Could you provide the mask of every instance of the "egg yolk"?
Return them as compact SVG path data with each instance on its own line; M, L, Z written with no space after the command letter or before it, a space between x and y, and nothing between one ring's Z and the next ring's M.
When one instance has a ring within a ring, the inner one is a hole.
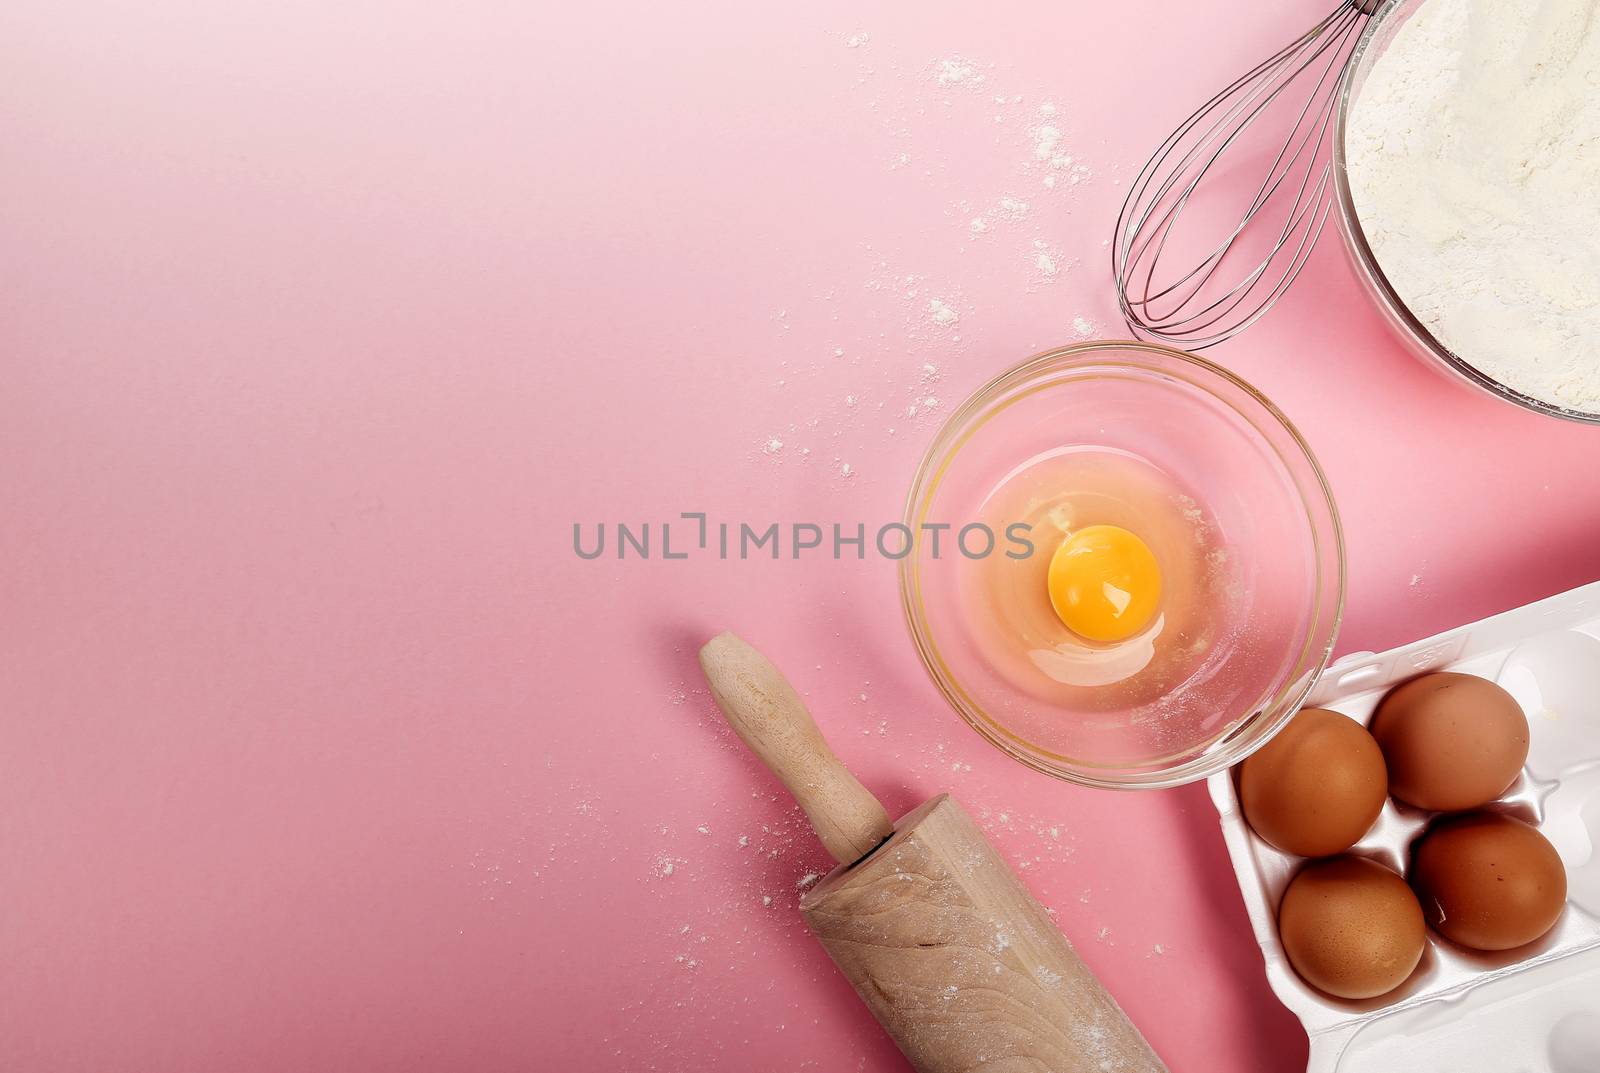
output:
M1161 600L1161 577L1159 564L1148 546L1136 534L1115 525L1093 525L1070 534L1055 551L1048 570L1047 583L1051 605L1065 626L1080 637L1096 642L1118 642L1136 635L1152 621Z

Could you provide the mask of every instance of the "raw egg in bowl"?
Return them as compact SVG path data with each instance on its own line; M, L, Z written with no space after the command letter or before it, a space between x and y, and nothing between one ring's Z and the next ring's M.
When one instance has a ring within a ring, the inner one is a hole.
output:
M1162 787L1198 780L1242 760L1293 715L1330 656L1342 612L1345 568L1338 517L1326 480L1305 442L1283 414L1241 379L1201 357L1142 342L1096 342L1045 352L993 380L960 406L936 437L915 477L905 510L912 548L900 564L902 600L916 648L938 688L962 717L995 745L1029 766L1067 780L1102 787Z

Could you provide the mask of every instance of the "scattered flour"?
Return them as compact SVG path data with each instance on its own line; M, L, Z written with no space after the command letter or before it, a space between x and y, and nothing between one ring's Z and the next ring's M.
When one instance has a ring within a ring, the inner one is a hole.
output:
M1062 138L1061 130L1053 125L1045 124L1035 128L1034 133L1035 140L1034 149L1036 157L1043 161L1050 161L1056 156L1057 150Z
M1033 262L1040 276L1047 282L1056 278L1063 269L1063 259L1048 243L1041 239L1036 239L1033 243Z
M958 85L976 86L984 82L984 77L971 62L959 57L952 57L940 61L935 65L934 78L938 84L947 86Z
M953 308L938 298L932 298L929 304L929 313L934 322L942 326L953 326L959 321L959 313Z
M900 173L895 182L925 182L950 187L946 214L969 268L984 275L1012 271L1019 291L1037 292L1076 273L1080 262L1062 253L1060 216L1068 203L1064 188L1088 174L1074 156L1070 112L1042 94L1018 92L1005 68L963 53L906 55L893 41L848 25L832 37L835 66L850 70L862 105L884 140L876 159ZM790 407L809 397L821 377L833 378L823 394L833 405L758 429L752 456L779 468L801 470L815 461L838 480L858 479L859 434L874 429L891 442L900 427L936 423L948 410L940 396L969 386L969 372L957 360L971 345L969 334L991 331L956 276L943 267L933 276L890 231L860 243L873 267L861 285L889 303L901 324L886 320L866 325L866 335L830 339L811 361L790 347L768 381ZM765 308L775 333L815 323L820 309L795 299ZM944 387L926 355L948 360L953 387ZM923 380L894 379L920 367ZM976 155L986 161L979 171L964 166ZM995 186L976 186L981 174L998 180ZM831 289L813 296L826 303L837 297ZM899 365L896 353L915 355L913 362ZM842 319L836 307L827 311L835 323Z

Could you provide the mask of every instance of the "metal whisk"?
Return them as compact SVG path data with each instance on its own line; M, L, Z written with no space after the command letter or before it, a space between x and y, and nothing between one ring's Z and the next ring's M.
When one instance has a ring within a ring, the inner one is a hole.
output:
M1134 181L1120 213L1113 248L1113 266L1122 313L1135 331L1193 349L1209 347L1237 335L1265 314L1300 274L1334 205L1329 134L1343 73L1357 38L1379 0L1344 0L1322 21L1225 88L1181 124L1158 149ZM1260 183L1230 183L1229 169L1255 166L1266 170ZM1195 206L1202 200L1222 203L1215 211L1224 222L1207 231ZM1180 228L1187 209L1189 226Z

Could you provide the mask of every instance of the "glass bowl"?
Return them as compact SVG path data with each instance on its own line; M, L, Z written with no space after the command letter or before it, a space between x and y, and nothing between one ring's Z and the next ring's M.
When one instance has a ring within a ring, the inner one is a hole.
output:
M1355 207L1346 165L1346 138L1349 116L1364 87L1374 65L1425 0L1388 0L1371 18L1352 52L1340 87L1333 142L1334 170L1339 226L1347 252L1364 290L1384 315L1384 319L1412 353L1429 366L1455 380L1531 411L1583 423L1600 424L1600 414L1563 407L1518 391L1483 372L1438 340L1405 304L1382 271L1364 233Z
M1340 524L1327 482L1307 445L1286 417L1248 384L1210 361L1161 345L1133 341L1088 343L1045 352L991 381L956 410L930 446L915 476L905 508L911 548L900 563L901 597L914 644L933 681L960 716L992 743L1027 766L1068 781L1105 788L1160 788L1202 779L1237 762L1267 741L1294 714L1329 659L1342 614L1346 568ZM1111 452L1146 463L1184 493L1172 497L1204 516L1227 570L1227 619L1238 627L1206 635L1213 643L1183 641L1197 666L1150 679L1151 688L1103 704L1104 690L1042 692L1002 663L970 613L971 560L951 550L952 535L978 518L996 487L1030 460L1077 449ZM950 524L942 548L936 538L940 523Z

